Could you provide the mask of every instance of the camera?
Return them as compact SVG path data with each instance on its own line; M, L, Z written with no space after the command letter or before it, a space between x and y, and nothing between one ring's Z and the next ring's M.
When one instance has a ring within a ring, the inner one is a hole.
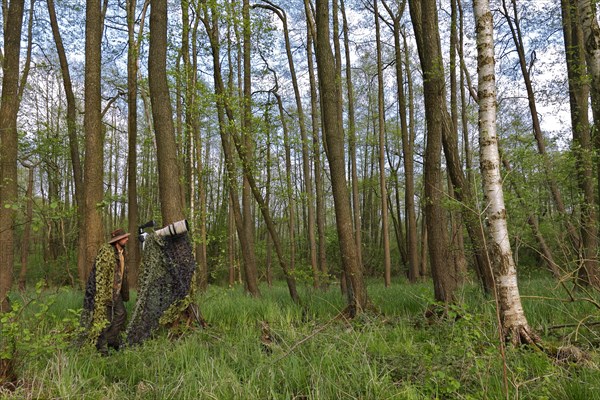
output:
M143 243L148 235L148 233L144 232L144 229L155 226L155 220L151 220L138 227L138 238L141 243Z
M166 226L165 227L155 231L156 235L160 237L169 236L179 235L185 233L189 230L189 226L187 220L184 219L173 223Z

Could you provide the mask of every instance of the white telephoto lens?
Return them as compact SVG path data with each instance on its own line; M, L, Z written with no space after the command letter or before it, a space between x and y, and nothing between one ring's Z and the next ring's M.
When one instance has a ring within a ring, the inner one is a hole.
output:
M183 219L185 220L178 221L156 231L155 230L156 235L160 237L167 236L179 235L187 232L189 228L187 220Z

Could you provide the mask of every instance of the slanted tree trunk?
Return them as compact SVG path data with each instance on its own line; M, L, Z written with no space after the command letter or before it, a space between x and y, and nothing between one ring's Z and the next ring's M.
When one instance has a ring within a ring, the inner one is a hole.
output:
M558 265L554 260L553 254L544 237L540 229L538 217L534 213L530 213L527 217L527 222L538 244L540 254L546 265L549 270L553 275L557 279L561 277L561 273ZM528 206L522 196L519 188L513 183L512 188L521 205L526 210ZM503 165L507 172L513 171L506 156L502 154L501 149L499 147L500 156Z
M345 173L345 142L341 125L340 82L331 48L329 28L329 0L316 0L316 29L317 33L316 44L317 51L316 55L323 116L322 120L326 149L326 154L329 162L338 236L340 251L345 272L352 284L353 298L349 300L348 309L349 315L353 316L366 308L368 300L366 286L364 280L362 268L357 262L355 237L353 231L351 210Z
M456 151L458 156L458 108L457 77L456 75L458 38L457 31L458 20L457 1L451 0L450 50L450 61L449 65L450 77L450 110L452 125L452 130L451 134L456 145ZM451 232L451 238L450 242L453 261L455 265L456 270L459 275L459 284L462 284L466 278L466 269L467 265L464 250L462 220L462 214L454 210L450 210ZM455 189L449 176L448 183L448 187L451 198L456 199ZM468 185L468 181L464 183Z
M544 170L548 180L548 186L557 210L564 219L569 239L574 249L580 249L580 238L574 225L569 219L558 184L552 173L552 167L546 149L546 145L541 126L530 72L530 68L526 60L525 51L517 10L516 0L510 0L512 5L511 13L507 8L506 0L502 0L503 12L506 20L511 31L512 38L516 48L519 60L519 64L526 88L529 108L532 120L533 130L538 152L541 156Z
M404 12L405 2L403 2L401 8L395 14L384 0L383 4L392 20L392 29L394 37L395 63L396 68L397 90L401 129L403 164L404 162L405 186L405 205L407 232L406 236L407 246L408 270L408 278L410 282L416 282L419 276L418 255L418 243L415 204L414 163L413 158L414 143L411 138L407 121L407 104L406 95L404 87L404 77L402 53L401 32L401 19ZM405 47L406 52L409 50Z
M148 74L153 120L156 139L159 186L159 193L161 206L162 224L166 225L184 219L184 203L181 193L179 181L180 174L175 137L172 108L167 80L166 67L167 45L167 0L151 0L149 57Z
M432 108L430 116L431 120L427 119L428 123L428 142L430 132L429 128L431 123L436 128L432 131L436 134L437 124L441 125L443 149L447 167L454 189L454 195L462 205L462 217L473 246L476 262L476 270L485 291L489 293L493 288L492 272L485 253L485 244L484 235L480 227L479 215L472 211L477 209L474 194L469 184L465 179L458 153L458 140L456 131L452 126L452 119L447 109L445 92L444 71L439 33L437 23L437 8L435 3L422 3L423 11L422 30L417 24L415 31L419 53L424 74L432 76L425 80L425 99L431 99L430 106ZM444 268L446 283L450 287L456 288L460 282L460 272L453 268ZM428 230L430 252L438 252L442 250L432 249L431 241L439 240L438 234L434 235L434 231ZM436 278L434 258L430 259L432 274ZM419 11L416 4L411 3L411 15ZM432 221L428 214L427 223L438 224L442 221L434 217L436 222ZM440 188L435 189L438 196L443 192ZM415 17L412 17L414 27ZM435 228L441 230L440 225Z
M502 332L506 341L510 341L515 345L532 343L540 340L529 326L522 306L517 283L517 272L510 245L503 191L496 128L496 99L494 45L493 38L493 20L489 5L489 0L473 0L473 6L475 18L478 56L478 78L480 165L483 188L486 204L486 212L491 240L489 253L495 276L495 291L499 308Z
M67 128L74 184L74 189L76 204L79 211L77 217L78 239L78 257L77 268L80 287L85 287L86 264L85 266L85 248L84 244L85 240L83 233L83 211L84 209L82 167L81 166L77 130L77 114L76 103L71 81L68 63L57 20L54 3L54 0L48 0L47 4L50 22L57 50L63 81L67 106Z
M434 286L434 296L437 301L446 302L453 302L455 291L457 287L457 277L454 271L447 267L448 251L445 211L442 206L442 195L444 191L442 184L441 157L444 114L440 105L445 104L444 91L444 78L441 49L438 28L436 0L425 0L421 1L409 0L410 11L424 77L425 110L427 125L427 142L425 152L424 182L425 190L425 208L428 240L429 258Z
M292 83L298 116L298 122L300 133L302 153L302 169L304 177L305 189L305 198L308 219L307 224L309 251L309 259L313 276L313 283L314 287L319 287L320 283L320 276L317 263L317 251L315 233L315 214L313 186L310 169L310 165L309 142L308 138L303 103L302 105L300 90L295 69L289 35L287 16L284 10L280 7L267 0L262 0L267 5L257 5L255 6L270 10L275 13L282 22L286 52Z
M214 9L209 9L207 3L199 3L199 11L204 15L200 17L208 35L211 47L213 66L213 80L215 88L217 114L219 125L219 132L221 139L226 172L225 180L230 199L229 208L229 216L236 229L241 249L243 262L252 261L249 255L252 251L247 234L244 228L240 201L237 189L237 174L232 145L229 139L234 125L233 114L228 125L226 118L227 107L226 102L226 93L220 65L220 40L218 28L218 15ZM233 242L229 247L230 261L230 286L235 280ZM230 241L233 236L233 227L230 223ZM250 293L255 296L259 296L260 292Z
M230 129L227 136L222 128L221 131L221 137L230 175L229 180L233 175L232 164L233 156L230 142L229 137L233 138L234 144L242 164L244 176L247 180L254 198L257 202L272 240L281 267L285 277L290 295L294 302L299 303L300 299L297 292L295 278L290 272L284 258L280 239L278 233L265 202L252 174L251 167L247 154L248 150L242 141L242 139L234 129ZM225 124L223 112L226 114L231 126L234 126L234 117L232 109L227 102L227 98L223 96L224 92L224 86L219 67L218 46L218 35L216 19L217 15L214 9L209 12L208 8L204 5L202 20L210 37L213 56L215 90L217 95L217 107L223 111L220 115L220 126L225 128ZM241 227L236 216L236 223L239 233Z

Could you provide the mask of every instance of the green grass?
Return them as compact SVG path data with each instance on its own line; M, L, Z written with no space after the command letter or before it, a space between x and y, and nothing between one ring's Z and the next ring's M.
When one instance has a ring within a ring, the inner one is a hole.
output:
M25 308L18 321L20 328L32 331L31 340L18 342L17 368L22 384L15 392L0 392L0 398L81 399L476 399L600 399L600 358L598 353L600 328L592 324L576 327L579 321L595 322L600 320L600 311L586 302L561 302L566 297L550 279L534 278L521 283L524 306L531 324L549 345L575 344L590 356L586 363L560 363L536 349L507 347L505 356L508 397L504 390L503 361L499 345L493 301L484 297L475 286L467 286L460 294L462 305L453 309L460 318L435 321L425 319L424 314L433 299L431 283L409 284L401 281L386 289L379 281L369 283L369 297L379 312L370 311L350 321L335 318L344 307L344 300L335 285L325 292L307 287L300 288L303 307L292 304L284 283L273 287L261 286L262 298L254 299L242 293L242 288L228 289L212 287L198 299L204 318L211 324L206 330L197 329L175 339L162 332L142 345L102 357L89 347L76 348L67 341L76 324L76 311L81 307L82 293L67 289L45 291ZM268 323L274 338L274 343L266 348L260 341L262 323Z

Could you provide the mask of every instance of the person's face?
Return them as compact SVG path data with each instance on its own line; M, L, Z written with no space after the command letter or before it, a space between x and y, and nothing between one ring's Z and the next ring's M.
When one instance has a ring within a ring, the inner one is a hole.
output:
M127 243L129 239L129 237L125 237L121 239L118 242L118 243L121 247L125 247L125 246Z

